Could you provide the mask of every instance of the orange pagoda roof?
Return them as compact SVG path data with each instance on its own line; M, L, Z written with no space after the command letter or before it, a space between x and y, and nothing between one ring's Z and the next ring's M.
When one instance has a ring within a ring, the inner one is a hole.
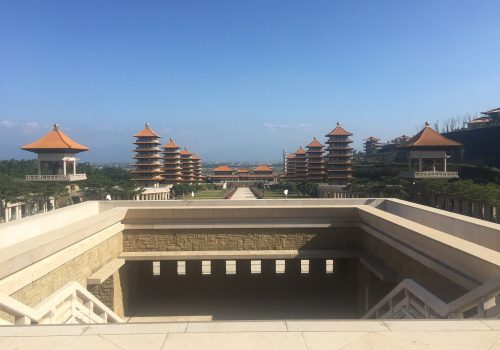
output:
M250 171L250 170L245 168L241 168L236 171L239 173L249 173Z
M147 123L145 124L145 128L141 131L132 136L135 137L155 137L159 138L162 136L160 136L153 131L150 127L150 125L151 124Z
M187 147L186 147L179 153L182 155L192 155L192 153L187 150Z
M337 124L336 128L332 130L329 134L325 135L326 137L333 136L352 136L353 134L347 131L340 126L340 122L337 122Z
M288 159L292 159L296 157L295 156L293 153L290 153L287 157Z
M270 171L274 170L270 167L266 165L259 165L261 166L257 166L254 170L255 171Z
M168 143L163 146L163 148L168 149L180 149L180 148L175 142L173 138L170 138Z
M192 157L193 160L200 160L201 159L195 152Z
M231 167L224 165L220 166L219 166L213 169L213 171L226 172L233 171L233 169Z
M443 136L434 130L430 127L428 122L426 122L426 125L423 130L422 130L406 142L398 146L402 148L427 147L459 147L463 144L447 138Z
M367 138L363 141L378 141L381 140L375 137L371 136Z
M307 148L311 148L324 147L324 145L319 142L316 138L315 136L313 140L308 146L307 144Z
M306 154L306 152L301 145L299 148L295 153L295 155L302 154Z
M45 151L55 150L76 153L89 150L89 148L83 145L77 143L70 138L64 133L60 130L58 124L54 124L53 130L48 133L44 136L32 143L22 146L21 149L37 153Z

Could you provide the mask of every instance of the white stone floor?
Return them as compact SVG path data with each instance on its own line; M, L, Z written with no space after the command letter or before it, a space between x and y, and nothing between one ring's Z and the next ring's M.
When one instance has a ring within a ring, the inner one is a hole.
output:
M481 350L500 349L500 320L400 320L388 321L372 320L351 321L334 320L330 321L301 321L195 322L100 325L37 326L0 326L0 349L93 349L155 349L180 350L201 349L234 350L266 349L307 350L342 349L346 350L357 349L466 349Z
M256 199L255 195L251 192L250 188L246 187L239 187L230 199L233 200L241 200L252 199Z

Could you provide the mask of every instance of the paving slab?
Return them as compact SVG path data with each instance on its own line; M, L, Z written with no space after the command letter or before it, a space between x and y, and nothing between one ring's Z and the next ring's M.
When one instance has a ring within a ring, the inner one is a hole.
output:
M250 321L248 322L190 322L187 328L186 332L227 332L225 333L234 332L286 332L287 330L286 322L284 321L274 322L276 321L268 321L254 322Z

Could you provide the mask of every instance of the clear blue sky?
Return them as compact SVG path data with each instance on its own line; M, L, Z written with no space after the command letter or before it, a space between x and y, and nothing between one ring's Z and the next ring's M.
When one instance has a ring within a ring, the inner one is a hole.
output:
M0 0L0 159L32 157L28 152L19 151L19 146L44 134L54 122L59 122L69 135L93 150L82 154L82 159L93 161L128 161L131 157L131 135L148 123L167 140L169 136L211 161L237 160L262 161L280 160L281 149L293 150L317 136L321 142L337 121L354 134L355 148L361 148L363 138L373 135L385 140L403 134L415 134L417 125L468 113L473 114L500 106L500 0L290 1L257 0L99 1L54 1Z

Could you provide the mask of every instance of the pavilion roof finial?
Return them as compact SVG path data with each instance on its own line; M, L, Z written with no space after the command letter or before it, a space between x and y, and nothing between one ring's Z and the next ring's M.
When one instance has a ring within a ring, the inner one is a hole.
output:
M59 130L60 126L58 123L57 123L53 124L54 131L55 130Z
M342 124L339 122L337 122L336 125L339 126Z
M430 127L430 122L428 121L425 122L425 127Z
M145 123L145 127L148 128L150 128L150 123L146 122L148 123Z

